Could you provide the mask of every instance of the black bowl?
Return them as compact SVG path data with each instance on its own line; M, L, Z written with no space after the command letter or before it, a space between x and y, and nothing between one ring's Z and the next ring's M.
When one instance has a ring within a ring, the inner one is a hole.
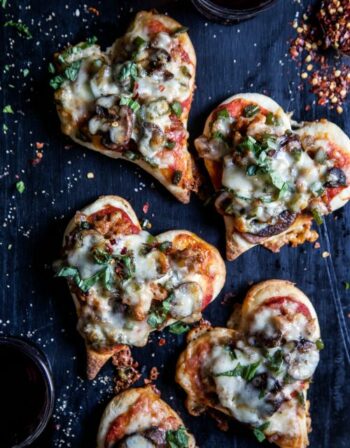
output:
M9 400L12 411L18 406L18 411L31 404L25 401L26 396L21 400L22 396L18 396L25 388L26 384L32 385L31 392L33 396L31 402L34 402L34 408L37 412L33 416L33 424L29 425L24 425L24 428L18 428L19 434L14 435L9 428L3 428L9 430L11 441L6 442L6 446L12 446L18 448L27 447L36 440L43 431L52 415L54 404L54 388L50 364L44 353L32 342L24 339L10 336L0 336L0 349L2 357L2 379L7 378L10 384L2 384L1 386L8 389L3 391ZM17 378L24 379L23 384L18 384ZM7 377L9 372L13 373L13 377ZM35 395L40 390L39 396ZM27 417L30 418L30 410ZM7 408L8 413L12 412ZM12 436L15 440L12 443ZM22 423L27 420L22 419ZM18 427L22 424L18 422ZM11 401L13 395L13 404ZM21 421L20 417L17 418Z
M256 1L254 6L247 6L233 7L231 8L221 5L210 0L192 0L192 2L198 10L200 12L206 17L210 20L216 21L225 24L233 24L254 17L255 15L273 5L277 0L264 0Z

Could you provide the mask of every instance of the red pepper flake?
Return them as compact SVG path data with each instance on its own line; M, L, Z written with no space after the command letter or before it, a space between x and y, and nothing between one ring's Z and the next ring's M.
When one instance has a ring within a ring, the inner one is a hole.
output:
M165 345L166 343L166 339L164 338L160 338L158 344L160 347Z
M36 153L36 157L33 159L31 161L32 166L36 166L37 165L41 162L43 157L43 153L38 151Z
M36 142L36 147L38 150L43 148L44 147L44 143L40 142Z
M147 201L143 206L143 207L142 209L144 214L147 214L149 210L149 204Z
M342 106L350 91L350 66L344 63L341 57L331 59L330 46L346 54L350 49L350 26L343 17L350 17L350 4L348 0L330 0L323 3L319 11L310 8L302 15L300 21L294 20L292 26L296 31L297 35L290 44L290 54L292 59L296 61L300 70L300 76L302 80L310 85L310 91L316 95L318 105L327 106L341 114L343 110Z
M91 6L89 7L88 8L88 12L89 12L97 16L101 15L100 14L99 10L96 8Z

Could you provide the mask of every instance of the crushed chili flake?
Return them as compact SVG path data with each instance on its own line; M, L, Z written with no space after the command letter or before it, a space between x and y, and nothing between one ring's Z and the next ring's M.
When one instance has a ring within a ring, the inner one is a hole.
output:
M317 242L314 244L314 248L316 249L319 249L321 246L319 242Z
M88 8L88 12L89 12L97 16L101 15L100 14L99 10L96 8L91 6L89 7Z
M44 147L44 143L40 142L36 142L36 147L38 150L43 148Z
M142 211L143 209L143 213L147 214L149 210L149 204L147 201L143 206Z
M344 26L338 23L343 23L342 14L346 10L350 17L350 3L346 0L330 0L325 7L325 1L320 10L316 10L309 8L306 13L302 14L300 20L295 19L293 22L293 27L296 31L297 35L292 41L290 47L290 54L292 58L297 61L300 66L300 77L310 85L311 92L315 94L317 98L317 103L322 106L327 106L341 114L343 110L342 106L350 91L350 67L341 56L341 54L336 54L328 48L331 46L325 25L325 21L329 22L330 20L328 8L330 3L335 6L330 8L331 12L336 7L337 9L333 14L332 20L340 22L333 25L339 32L339 27ZM342 41L342 48L346 45L350 45L350 23L347 19L347 30ZM341 51L341 45L331 45ZM343 43L345 38L347 44ZM343 8L343 12L338 10Z
M113 365L115 366L117 371L115 381L115 393L119 393L124 390L128 388L139 379L141 375L138 369L138 363L133 359L130 348L127 346L121 346L119 350L113 355L112 360Z
M158 344L160 346L164 346L166 343L166 339L164 338L160 338Z
M43 157L43 153L39 151L36 151L36 157L33 159L31 161L32 166L36 166L37 165L41 162Z

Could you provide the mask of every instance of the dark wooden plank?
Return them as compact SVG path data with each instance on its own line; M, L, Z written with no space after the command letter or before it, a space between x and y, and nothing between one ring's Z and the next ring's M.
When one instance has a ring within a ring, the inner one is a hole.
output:
M52 279L51 263L58 255L63 229L74 211L102 194L114 193L129 198L141 218L143 204L148 200L154 233L179 226L195 231L223 250L223 225L220 218L204 207L196 197L189 206L182 206L148 176L129 164L108 159L70 144L60 133L47 77L47 63L58 46L95 34L103 45L108 45L125 30L127 23L137 10L154 7L167 12L189 27L198 58L197 89L190 122L191 140L201 132L205 118L213 106L231 94L243 91L256 91L268 93L300 120L326 116L350 132L348 103L342 116L315 106L305 113L305 106L313 99L308 93L298 90L299 68L286 56L293 31L290 24L297 11L304 10L299 2L279 1L275 7L253 20L231 27L210 23L200 17L188 1L145 0L108 2L94 1L101 14L97 17L85 11L84 4L78 1L60 2L49 0L15 2L9 0L6 10L0 12L4 19L21 19L30 26L34 37L30 40L22 39L8 29L0 28L3 50L0 55L1 67L10 66L2 76L0 95L2 105L11 104L16 114L1 117L10 129L1 136L0 183L0 246L1 250L0 333L23 335L39 343L47 354L53 367L57 396L54 419L36 447L93 447L100 414L112 394L111 367L106 367L96 381L90 383L84 378L85 359L82 341L75 329L76 320L72 303L64 283ZM299 249L284 248L279 255L256 248L228 266L228 281L221 296L204 314L214 324L224 324L235 300L241 300L249 283L275 277L294 280L312 299L318 312L326 346L310 393L313 424L311 447L348 447L349 427L346 420L350 403L349 390L348 340L350 291L344 291L343 282L349 281L350 245L350 213L348 208L326 219L326 226L321 231L321 248L317 250L307 245ZM158 346L159 335L152 337L149 346L134 353L147 374L153 365L159 366L161 374L157 383L164 397L180 411L202 447L261 447L241 425L232 424L228 433L220 433L210 418L190 418L183 407L184 394L174 383L173 373L177 357L184 345L184 339L165 333L168 343L163 347ZM29 162L35 155L35 142L44 142L44 160L34 168ZM17 174L26 183L26 191L20 196L14 186ZM226 307L220 303L225 293L233 291L236 295ZM24 78L19 69L29 66L30 75ZM325 259L320 255L327 250L332 256ZM88 180L87 172L94 172L96 178ZM304 0L304 6L315 2Z

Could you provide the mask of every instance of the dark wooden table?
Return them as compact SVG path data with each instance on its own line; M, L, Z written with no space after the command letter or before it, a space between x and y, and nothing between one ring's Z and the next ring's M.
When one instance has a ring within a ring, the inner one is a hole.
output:
M139 216L143 217L142 206L147 200L150 204L149 218L155 233L172 228L188 228L224 250L223 225L222 220L193 196L190 206L182 205L149 176L128 163L115 161L73 145L61 135L48 82L47 66L53 52L68 41L75 42L95 34L104 47L122 33L135 12L141 9L154 8L168 13L188 27L198 56L197 88L189 126L192 139L200 133L206 116L217 103L236 92L255 91L269 94L298 119L312 119L324 116L335 121L349 133L350 106L346 104L342 116L315 105L307 113L304 106L314 99L307 91L298 90L300 69L288 56L288 42L295 34L289 22L312 1L280 0L276 6L253 20L229 28L208 22L198 14L188 1L142 0L95 0L91 2L44 0L9 0L6 9L0 9L1 21L22 19L30 28L34 38L25 40L8 28L0 27L2 50L0 56L1 66L0 110L10 103L15 114L1 114L1 126L5 123L8 128L6 135L1 130L0 187L0 333L25 336L38 343L49 357L53 370L57 397L53 420L35 447L94 447L98 422L104 407L112 396L112 367L106 367L94 382L88 382L84 376L85 360L83 341L75 330L76 320L73 305L64 281L52 279L51 263L58 255L63 231L73 212L103 194L118 194L130 200ZM310 394L313 423L311 447L349 447L350 426L348 421L350 401L349 336L350 291L345 290L343 282L350 281L350 207L328 218L320 229L320 249L307 245L296 249L284 248L280 254L273 254L261 248L255 248L232 263L227 263L228 279L220 298L206 310L205 315L214 325L225 323L234 302L241 300L250 283L270 278L292 279L312 300L318 312L325 346ZM184 338L165 333L167 345L158 347L159 334L153 335L148 346L134 352L146 377L152 365L158 366L161 374L156 383L165 399L180 412L202 448L238 447L243 448L261 446L245 428L234 422L227 433L220 432L210 417L190 418L183 406L184 394L174 383L174 369L177 358L184 345ZM36 142L44 143L42 162L35 167L30 162L35 156ZM20 179L26 184L23 194L16 192L15 183ZM235 294L226 306L220 303L228 291ZM98 8L100 16L87 12L86 5ZM327 258L321 257L325 250L332 255ZM86 178L89 171L94 173L94 179Z

